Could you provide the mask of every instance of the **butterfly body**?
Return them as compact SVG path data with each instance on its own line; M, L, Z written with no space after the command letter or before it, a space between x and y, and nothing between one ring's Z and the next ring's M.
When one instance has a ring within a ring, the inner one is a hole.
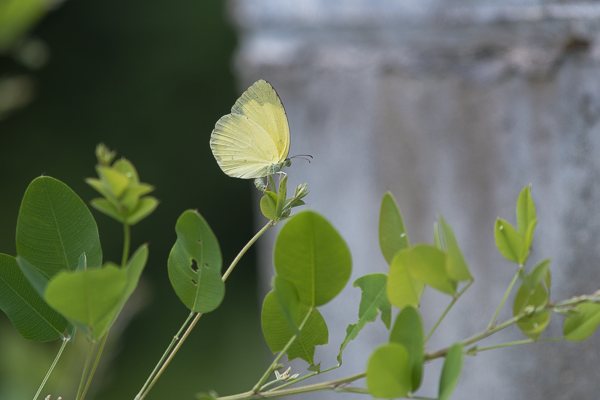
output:
M211 135L210 146L217 163L224 173L232 177L247 179L262 178L280 172L292 163L288 158L290 139L289 127L283 105L279 97L271 85L263 80L259 80L247 89L236 102L232 108L231 113L219 118Z

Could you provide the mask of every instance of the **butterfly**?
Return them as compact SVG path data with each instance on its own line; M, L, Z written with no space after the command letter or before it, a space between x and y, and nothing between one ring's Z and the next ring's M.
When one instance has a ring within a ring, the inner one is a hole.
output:
M220 168L229 176L237 178L248 179L264 178L282 171L282 169L291 165L291 161L288 157L290 142L290 133L286 114L282 103L274 88L264 80L259 80L253 84L241 95L232 108L230 113L220 118L217 122L210 138L210 146L213 154Z

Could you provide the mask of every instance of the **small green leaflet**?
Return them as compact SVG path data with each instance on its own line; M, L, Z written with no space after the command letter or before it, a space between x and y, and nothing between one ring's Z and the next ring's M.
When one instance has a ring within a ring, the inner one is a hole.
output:
M364 326L368 323L376 320L378 314L380 314L381 320L389 330L391 322L391 306L387 298L386 288L387 284L387 276L384 274L377 273L363 276L355 281L353 286L361 288L362 294L359 310L358 321L354 324L347 325L346 336L340 347L337 359L339 364L342 365L342 354L345 348L351 340L355 339Z
M440 379L439 388L438 400L449 400L457 385L460 377L463 363L463 346L460 344L455 344L449 349L444 362Z
M178 219L176 225L177 240L169 255L168 262L168 273L170 281L177 295L187 308L192 311L205 313L215 310L221 303L225 294L225 286L221 277L222 259L219 244L209 225L200 214L193 210L186 210Z
M582 341L592 336L600 324L600 304L594 303L584 303L577 306L576 307L575 311L566 318L563 325L563 333L566 339L570 341Z
M382 253L388 264L391 264L394 257L398 251L409 247L409 241L401 214L396 201L391 193L387 192L382 199L379 220L379 242Z
M368 361L366 382L368 390L371 395L378 398L390 399L402 397L406 397L411 390L412 382L412 375L409 360L409 356L404 346L397 343L388 343L379 347L373 352Z
M551 276L549 267L550 265L550 260L544 260L535 267L532 272L524 277L521 285L515 296L513 308L513 315L515 316L521 313L528 307L540 308L549 303ZM551 315L550 311L542 311L520 320L517 325L524 334L533 339L537 339L550 323Z
M443 217L440 217L438 222L434 228L435 239L437 247L446 252L447 256L446 265L449 277L456 281L471 281L473 278L454 234L453 230Z
M415 392L420 387L423 373L424 353L424 336L422 320L418 310L412 306L407 306L398 314L390 335L390 342L400 344L404 346L407 352L409 360L409 365L411 372L411 392Z
M319 311L299 302L298 295L291 293L282 294L278 296L274 291L270 291L264 299L261 316L261 324L264 337L269 347L273 353L280 352L297 332L302 322L310 311L310 315L293 344L289 347L287 354L289 361L299 357L314 366L314 353L316 345L323 345L328 343L328 331L326 323ZM285 298L287 302L283 305L279 298Z

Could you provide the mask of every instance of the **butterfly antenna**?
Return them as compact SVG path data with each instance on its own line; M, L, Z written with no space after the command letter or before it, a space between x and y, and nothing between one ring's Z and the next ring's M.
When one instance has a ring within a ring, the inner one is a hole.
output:
M305 160L310 164L314 157L312 155L306 154L302 154L298 155L291 156L290 159L297 158L301 158Z

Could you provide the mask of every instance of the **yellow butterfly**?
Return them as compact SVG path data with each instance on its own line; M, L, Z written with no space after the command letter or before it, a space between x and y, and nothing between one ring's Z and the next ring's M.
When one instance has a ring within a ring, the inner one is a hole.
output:
M229 176L243 179L262 178L281 171L285 167L291 166L291 162L288 158L290 143L290 134L287 118L282 102L273 87L267 81L259 80L247 89L236 102L232 108L232 112L220 118L211 134L210 143L211 150L220 168Z

